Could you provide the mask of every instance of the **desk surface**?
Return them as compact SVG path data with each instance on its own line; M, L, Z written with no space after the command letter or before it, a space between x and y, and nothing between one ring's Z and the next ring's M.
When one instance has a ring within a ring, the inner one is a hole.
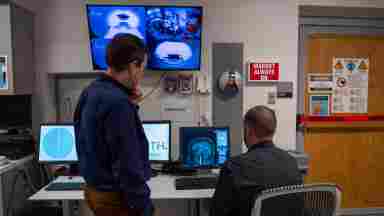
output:
M151 199L197 199L212 198L215 189L193 190L176 190L174 182L176 178L175 176L161 175L153 178L148 182L148 184L151 190ZM31 200L84 200L83 191L45 191L46 186L28 199ZM60 177L53 182L64 182L68 181L81 182L85 181L80 177L75 177L71 179L67 177Z
M23 165L28 162L30 162L33 158L35 156L31 155L18 160L8 160L10 161L6 164L0 166L0 175L11 170L15 168Z

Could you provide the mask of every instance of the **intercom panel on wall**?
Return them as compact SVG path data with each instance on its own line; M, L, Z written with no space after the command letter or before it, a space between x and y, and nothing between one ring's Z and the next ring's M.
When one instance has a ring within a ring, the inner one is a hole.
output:
M212 76L212 89L213 95L212 100L212 110L213 126L229 126L231 133L231 153L234 155L241 153L243 135L242 134L242 123L243 107L243 86L242 88L244 70L243 63L243 43L214 43L213 46L212 61L213 65Z

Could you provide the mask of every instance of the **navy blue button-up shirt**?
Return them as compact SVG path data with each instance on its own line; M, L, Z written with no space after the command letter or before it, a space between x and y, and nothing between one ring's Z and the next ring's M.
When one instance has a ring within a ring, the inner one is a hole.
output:
M138 113L138 107L129 101L129 92L123 85L106 75L101 75L84 90L81 95L76 109L74 118L76 137L76 147L78 152L80 172L88 185L100 191L113 191L122 192L126 203L128 207L137 208L147 208L150 203L150 191L146 183L150 178L150 166L148 154L148 143Z

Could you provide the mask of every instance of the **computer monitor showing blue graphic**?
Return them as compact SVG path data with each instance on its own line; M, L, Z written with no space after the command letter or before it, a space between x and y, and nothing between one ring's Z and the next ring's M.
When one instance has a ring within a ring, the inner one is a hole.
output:
M77 163L78 159L75 142L75 137L74 126L70 124L42 124L40 130L39 154L38 156L39 162L48 163Z
M106 70L107 66L106 57L106 51L107 45L116 34L123 33L129 33L135 35L145 41L145 8L140 6L112 5L99 5L87 5L88 24L90 40L90 47L93 65L94 70Z
M220 167L229 158L230 154L230 132L229 127L182 127L179 134L180 142L180 150L181 160L184 166L190 168L211 168Z
M202 17L203 15L202 7L158 6L148 6L146 9L146 31L147 43L149 50L148 68L155 70L200 70L201 52Z
M170 162L171 140L171 121L144 121L143 124L144 131L148 141L149 147L149 160L152 162Z
M202 21L203 15L203 11L202 7L186 6L157 6L119 5L87 4L87 13L90 43L90 51L92 59L93 69L105 71L107 69L106 54L106 49L108 44L115 35L122 33L127 33L135 35L142 39L148 47L148 59L147 68L153 70L170 70L174 71L185 70L200 70L201 60Z

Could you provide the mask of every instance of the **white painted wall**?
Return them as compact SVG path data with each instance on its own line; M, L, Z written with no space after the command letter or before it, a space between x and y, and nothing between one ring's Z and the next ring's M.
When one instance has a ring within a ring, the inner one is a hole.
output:
M249 60L261 57L279 57L281 65L281 80L286 81L291 81L296 85L298 28L297 30L298 11L295 1L274 0L270 1L260 0L237 1L229 0L213 1L209 0L206 21L208 22L209 42L245 42L245 51L244 56L246 60ZM275 107L278 117L278 126L276 139L276 143L282 148L291 149L295 149L295 130L296 100L294 96L294 99L278 100ZM270 85L257 86L254 85L250 86L245 86L244 97L244 112L248 109L256 105L266 105L267 102L266 91L275 88Z
M298 9L298 5L318 5L341 6L372 7L384 7L384 0L235 0L214 0L184 1L148 0L140 3L194 3L203 4L205 9L205 24L204 44L206 48L204 55L202 71L209 73L211 69L211 43L216 42L245 42L245 59L250 59L258 57L279 57L281 64L281 80L293 82L296 90L297 83ZM15 0L20 4L36 12L36 65L37 77L36 94L39 96L35 107L37 122L55 119L55 109L50 84L47 80L47 72L82 72L90 70L90 62L88 50L87 33L83 7L85 0ZM278 116L278 129L276 141L279 146L288 149L295 149L295 128L296 100L295 95L293 99L278 100L275 106ZM266 97L265 92L274 88L269 86L245 86L244 99L244 112L249 108L258 104L266 104ZM210 113L210 100L205 99L205 104L201 105L201 109ZM97 2L117 2L109 0Z

